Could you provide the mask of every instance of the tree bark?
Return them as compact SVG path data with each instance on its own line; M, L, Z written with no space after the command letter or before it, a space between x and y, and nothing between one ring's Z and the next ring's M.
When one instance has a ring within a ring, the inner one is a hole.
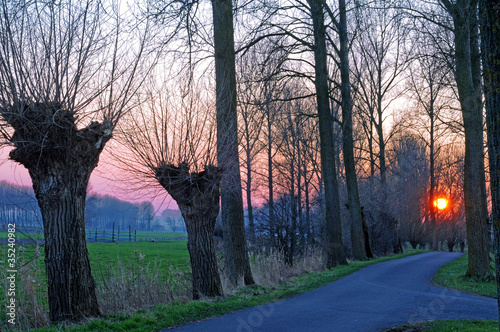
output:
M216 167L207 166L204 171L197 173L190 173L188 164L182 164L178 167L164 164L155 169L156 178L177 203L184 219L188 236L187 244L191 262L193 290L193 299L199 299L203 297L223 296L222 286L218 270L217 260L214 243L214 230L219 210L219 196L220 172Z
M497 299L499 306L499 316L500 314L500 204L500 61L500 5L497 1L487 0L480 0L479 3L480 8L479 15L481 26L481 43L483 67L484 88L486 107L486 120L488 132L488 146L492 203L492 220L494 236L495 268L496 272L497 294Z
M216 98L217 120L217 153L218 165L222 171L222 177L220 185L221 191L221 216L223 226L224 240L225 265L229 280L234 286L239 285L241 278L247 286L255 283L251 272L246 246L243 205L238 146L238 135L236 100L236 84L232 0L212 0L214 32L215 65L216 73Z
M435 122L433 105L432 86L430 86L431 92L431 100L430 107L428 111L428 114L430 118L430 171L430 191L429 198L430 220L432 235L431 250L438 251L438 226L436 216L436 207L434 206L435 194L435 158L436 160L435 151L435 140L434 136Z
M274 234L275 230L274 202L274 194L273 171L273 140L273 121L271 117L270 98L268 91L267 84L265 85L266 105L267 127L268 144L267 148L268 166L268 198L269 218L269 222L270 240L271 246L275 246L275 238Z
M111 136L111 124L106 121L102 124L95 122L83 129L77 130L75 123L75 118L72 113L63 109L62 105L46 103L47 104L15 105L16 108L24 107L24 111L14 111L8 121L15 131L12 138L15 148L10 154L10 158L26 167L32 179L33 187L43 219L45 243L45 261L47 278L50 321L76 320L100 314L95 291L95 283L91 273L91 269L86 242L84 214L88 181L91 173L96 166L102 149Z
M339 264L346 264L346 259L343 246L339 196L333 132L333 120L330 111L329 101L328 82L326 38L326 34L324 22L324 3L320 0L308 0L310 7L313 24L314 34L315 81L317 103L319 119L320 141L320 147L322 178L324 186L324 191L326 243L325 242L326 264L326 268L332 268Z
M455 47L456 79L464 126L465 142L464 192L467 238L469 250L468 268L465 275L476 278L490 278L492 275L489 262L489 249L485 179L484 166L482 98L480 69L478 25L477 18L477 0L458 0L456 4L448 7L454 22L454 39Z
M252 192L251 188L252 183L251 166L251 156L249 151L251 150L247 149L247 184L246 191L247 207L247 211L249 227L249 232L250 242L255 242L255 226L253 214L252 197L251 198Z
M367 258L366 253L362 222L361 209L361 205L359 196L355 162L354 155L354 146L352 122L352 103L350 81L349 56L347 27L346 10L345 0L339 0L339 11L340 15L339 26L339 34L340 46L339 50L341 79L342 113L343 151L349 211L351 222L351 234L352 254L354 259L359 260L363 260Z

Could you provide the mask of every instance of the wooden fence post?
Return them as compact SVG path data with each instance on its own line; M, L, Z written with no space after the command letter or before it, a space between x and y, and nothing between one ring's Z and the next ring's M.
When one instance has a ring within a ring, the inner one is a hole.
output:
M114 238L115 232L114 234L115 226L115 222L113 222L112 237L112 242L114 242Z

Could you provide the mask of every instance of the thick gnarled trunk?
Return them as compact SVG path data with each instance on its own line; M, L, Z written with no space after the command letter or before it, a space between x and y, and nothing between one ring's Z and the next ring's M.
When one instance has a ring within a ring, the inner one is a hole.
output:
M65 110L63 105L55 103L13 105L14 110L8 121L15 131L12 138L15 148L10 154L11 159L25 166L28 170L33 183L33 187L43 219L45 242L45 261L47 274L48 294L50 317L51 321L78 320L86 317L99 315L99 311L86 243L84 215L87 188L90 174L97 165L100 153L111 136L112 124L107 121L101 123L94 122L82 129L77 129L73 113Z
M77 165L69 169L64 165L54 164L49 170L29 169L33 184L33 186L43 219L45 243L45 259L50 315L51 321L78 320L83 317L98 316L99 312L97 300L95 293L95 284L91 273L91 269L86 242L84 214L88 179L93 168Z
M178 167L164 164L155 169L156 177L159 182L177 203L184 219L188 235L188 248L192 270L193 298L221 296L223 292L219 274L214 244L214 230L219 210L219 196L220 172L216 167L207 166L204 171L190 174L188 164L182 164Z

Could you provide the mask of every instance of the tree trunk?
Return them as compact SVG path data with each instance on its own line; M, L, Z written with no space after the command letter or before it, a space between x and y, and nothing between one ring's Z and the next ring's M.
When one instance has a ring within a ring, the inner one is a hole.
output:
M434 116L433 103L431 99L431 105L428 113L430 118L430 188L429 201L430 217L430 221L432 236L431 250L438 251L438 226L436 216L436 207L434 206L435 196L435 186L436 188L435 179L435 153L434 130ZM432 96L432 90L431 93Z
M249 227L249 239L251 243L255 242L255 226L253 214L252 198L251 196L252 192L251 188L252 184L251 165L251 158L250 151L251 150L247 149L247 184L246 191L247 207L247 211Z
M78 320L84 317L100 315L98 306L86 242L84 214L88 179L93 168L73 166L68 173L67 165L54 165L47 170L29 169L35 193L41 212L44 226L45 248L45 258L48 292L50 317L51 321Z
M352 252L354 260L362 260L366 259L365 241L364 240L361 211L361 205L359 196L355 162L354 155L354 147L352 121L352 104L350 82L349 56L345 0L339 0L339 11L340 15L339 26L339 33L340 47L339 51L340 61L341 83L342 105L342 118L343 148L344 162L348 199L349 211L351 222L351 234Z
M500 62L497 60L500 59L500 5L497 1L489 0L479 0L480 9L481 35L481 43L483 67L484 88L486 107L486 120L488 132L488 146L492 203L492 220L494 236L495 268L496 272L497 294L497 299L499 306L499 315L500 313L500 203Z
M193 293L193 299L199 299L204 296L211 297L223 295L222 286L218 270L217 261L214 244L214 230L219 210L219 194L220 172L216 167L207 166L203 172L195 173L189 173L189 168L187 164L182 164L177 167L170 165L160 165L155 169L156 177L159 182L177 203L184 219L188 236L188 248L192 271Z
M15 148L10 154L11 159L24 165L28 170L32 180L34 190L43 219L45 243L45 259L50 317L51 321L76 320L100 314L95 291L95 283L91 273L91 269L86 242L84 214L88 181L91 173L96 166L102 149L111 136L111 124L106 121L102 124L95 122L80 130L76 129L74 113L64 110L63 106L55 103L35 104L28 105L17 105L13 107L24 107L23 111L16 110L8 121L15 131L12 138Z
M273 137L272 124L270 104L269 97L267 91L267 85L265 86L266 98L266 111L267 119L268 141L267 153L268 161L268 192L269 224L270 240L271 246L275 245L274 235L275 229L274 204L273 173L273 156L272 149Z
M314 244L313 237L311 232L310 211L309 185L309 181L307 178L307 170L305 162L304 164L304 168L305 190L305 241L305 245L307 245Z
M369 258L374 258L374 255L371 247L369 231L368 225L367 225L364 212L363 213L363 208L361 208L362 224L362 228L364 237L365 245L366 257Z
M326 255L326 266L329 270L339 264L346 264L346 260L342 238L342 229L340 211L339 193L333 132L333 120L330 111L329 103L326 36L324 21L324 12L323 1L319 0L308 0L311 12L311 17L313 21L314 37L315 81L317 103L319 119L321 164L324 189L325 218L326 242L324 246Z
M218 165L223 171L220 185L221 189L221 217L223 226L224 240L225 265L229 280L234 286L239 285L242 278L246 285L254 284L246 248L243 206L238 145L238 135L236 100L236 84L232 0L212 0L216 78L217 139L217 153Z
M469 250L468 268L465 275L476 278L488 278L492 276L489 261L489 249L484 164L483 139L483 122L480 69L478 44L477 21L477 0L459 0L452 9L454 25L455 60L456 66L456 79L463 119L465 138L465 151L464 192L467 238Z

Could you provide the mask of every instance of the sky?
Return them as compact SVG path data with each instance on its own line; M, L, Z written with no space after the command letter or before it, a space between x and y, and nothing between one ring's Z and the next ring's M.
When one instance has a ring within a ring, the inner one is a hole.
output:
M135 191L127 190L126 185L126 181L113 181L108 174L113 173L117 174L118 170L113 168L109 163L101 163L95 169L90 178L90 183L91 193L113 196L119 199L136 203L147 201L152 203L156 211L156 215L160 215L163 210L168 209L178 209L177 205L167 195L160 191L159 193L138 193ZM8 154L11 149L5 148L0 151L0 181L7 181L14 184L22 186L32 186L31 180L27 169L23 166L15 162L8 160Z

